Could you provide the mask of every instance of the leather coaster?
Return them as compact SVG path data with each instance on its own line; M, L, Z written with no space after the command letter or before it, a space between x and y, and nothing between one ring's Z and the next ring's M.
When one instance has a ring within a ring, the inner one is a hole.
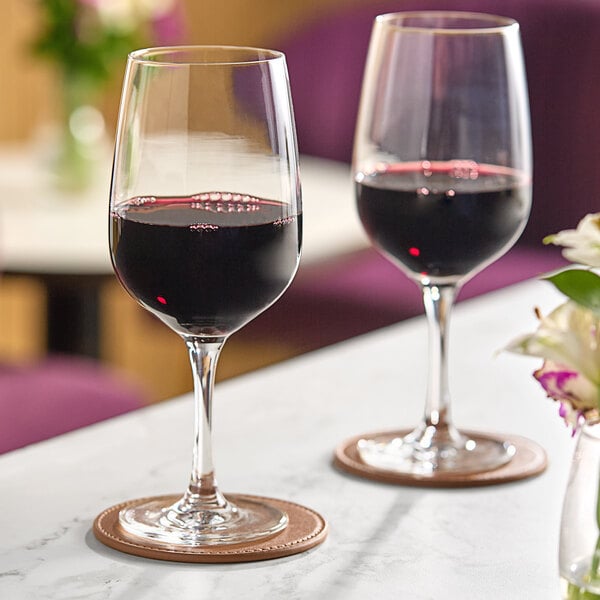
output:
M245 495L227 495L234 503L237 499L264 500L288 514L288 525L280 532L270 537L246 543L198 546L191 546L185 549L159 541L142 539L123 530L119 525L118 518L119 511L129 505L150 500L164 500L174 503L181 495L164 496L131 500L111 507L102 512L94 521L93 531L99 541L116 550L141 557L168 561L202 563L232 563L256 561L284 557L306 551L320 544L326 539L328 531L327 522L315 511L294 503L276 499Z
M402 431L361 434L345 441L336 448L334 456L334 466L351 474L381 482L411 486L449 488L470 487L491 485L520 480L543 473L547 465L547 458L544 449L534 442L526 438L514 435L503 436L495 434L485 434L466 431L464 433L474 439L487 439L510 442L516 448L515 454L508 463L492 470L466 474L457 474L436 472L431 476L415 474L408 474L376 468L363 462L358 452L357 443L360 439L377 437L381 442L409 434L410 430Z

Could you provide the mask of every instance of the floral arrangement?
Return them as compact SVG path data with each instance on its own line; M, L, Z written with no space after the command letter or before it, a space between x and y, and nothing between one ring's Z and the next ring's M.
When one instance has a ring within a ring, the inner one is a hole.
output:
M129 51L146 44L168 45L179 39L182 33L181 7L178 0L38 0L43 16L43 27L34 45L35 52L54 61L67 78L76 78L90 85L102 84L110 79L115 61L123 62Z
M516 353L543 358L544 362L534 375L549 397L560 403L559 413L573 429L574 434L583 422L592 423L600 421L600 277L592 269L600 266L600 213L588 215L582 219L575 230L567 230L546 237L543 242L564 247L563 256L576 265L546 278L568 299L545 317L536 309L539 325L536 331L518 338L509 344L507 350Z
M586 215L574 230L566 230L545 238L543 242L564 247L563 256L575 265L546 278L568 299L545 317L537 310L539 325L535 332L522 336L510 343L506 350L545 359L542 365L533 375L549 396L560 404L559 413L575 434L583 424L595 424L600 422L600 277L592 270L600 266L600 213ZM561 553L565 536L565 548L569 548L564 566L560 557L561 575L564 584L563 597L567 600L600 599L600 535L596 535L595 547L589 547L585 532L577 532L580 525L579 503L573 499L568 500L569 488L564 503L569 506L567 517L563 511L563 524L561 530ZM573 494L581 494L583 490L595 494L594 517L596 528L600 532L600 494L598 477L597 473L583 473L585 486L580 484L579 474L573 486ZM579 463L575 453L574 466ZM577 556L571 556L575 547ZM573 539L582 541L575 545ZM578 522L572 522L574 514ZM584 501L587 510L589 505Z
M53 62L59 72L62 97L62 123L59 140L53 147L51 169L57 186L64 191L80 192L93 182L104 134L104 118L95 105L102 88L115 77L115 67L124 67L127 54L134 49L151 45L172 45L180 42L183 35L183 18L181 0L37 0L44 17L42 27L33 47L35 53Z

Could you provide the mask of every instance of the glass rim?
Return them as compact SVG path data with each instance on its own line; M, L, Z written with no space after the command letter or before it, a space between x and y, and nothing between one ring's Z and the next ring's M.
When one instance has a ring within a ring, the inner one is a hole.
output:
M250 46L222 45L191 45L149 47L135 50L128 54L128 59L136 63L151 66L227 66L263 64L286 57L282 51ZM195 59L192 58L193 54L200 51L215 52L219 51L232 53L231 59L210 60L199 56ZM182 56L189 55L188 60L155 60L158 57L178 54ZM238 53L245 58L237 60L234 59L233 55ZM248 58L248 53L255 53L255 58Z
M511 28L519 28L519 23L515 19L499 15L469 11L418 10L420 11L404 11L385 13L375 17L375 22L409 32L428 33L453 35L498 33ZM415 17L438 18L479 21L482 26L448 27L441 25L426 26L422 25L407 25L402 23L402 19Z

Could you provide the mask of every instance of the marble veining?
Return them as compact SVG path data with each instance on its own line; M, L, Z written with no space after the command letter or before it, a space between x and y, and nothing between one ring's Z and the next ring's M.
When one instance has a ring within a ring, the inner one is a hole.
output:
M421 414L426 358L406 348L424 349L425 324L421 318L217 386L215 402L215 453L218 478L224 491L281 497L310 506L328 519L331 531L326 543L302 555L264 562L233 565L192 565L146 560L116 552L100 544L91 533L92 520L103 508L130 498L184 491L191 459L191 398L187 396L103 423L0 457L0 599L5 600L184 600L211 599L354 600L398 598L414 600L547 600L558 597L557 550L560 509L573 443L550 403L529 380L533 364L513 356L493 356L513 335L530 328L531 306L555 301L547 286L533 282L458 305L454 321L452 378L456 422L465 427L516 433L543 443L551 463L544 475L527 481L479 489L437 490L379 484L340 473L330 464L334 447L344 439L358 433L413 425ZM501 315L511 314L510 324Z

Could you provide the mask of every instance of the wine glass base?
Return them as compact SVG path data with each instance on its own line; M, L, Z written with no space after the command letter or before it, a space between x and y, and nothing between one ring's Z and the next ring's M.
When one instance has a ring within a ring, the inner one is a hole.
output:
M207 509L190 509L183 498L174 503L160 498L140 501L121 510L119 514L119 524L126 532L141 538L183 547L242 543L272 536L282 531L288 525L288 517L285 512L267 502L249 497L236 497L235 505L228 500L225 506Z
M358 450L358 442L362 439L375 439L381 442L391 441L396 438L402 438L409 434L409 430L393 431L364 433L345 440L336 447L334 454L334 465L342 471L355 476L378 482L399 485L438 488L474 487L501 484L533 477L543 473L547 465L546 451L540 445L530 439L512 434L504 435L475 432L462 432L473 440L490 439L505 443L506 439L515 449L514 457L503 465L493 470L464 474L447 471L435 471L429 474L406 473L389 469L370 466L361 459Z
M361 438L357 443L358 454L364 463L378 469L429 478L452 476L464 476L494 470L508 463L515 454L515 446L511 443L484 436L456 434L451 436L436 431L432 434L426 430L418 429L408 434L391 438L374 436Z

